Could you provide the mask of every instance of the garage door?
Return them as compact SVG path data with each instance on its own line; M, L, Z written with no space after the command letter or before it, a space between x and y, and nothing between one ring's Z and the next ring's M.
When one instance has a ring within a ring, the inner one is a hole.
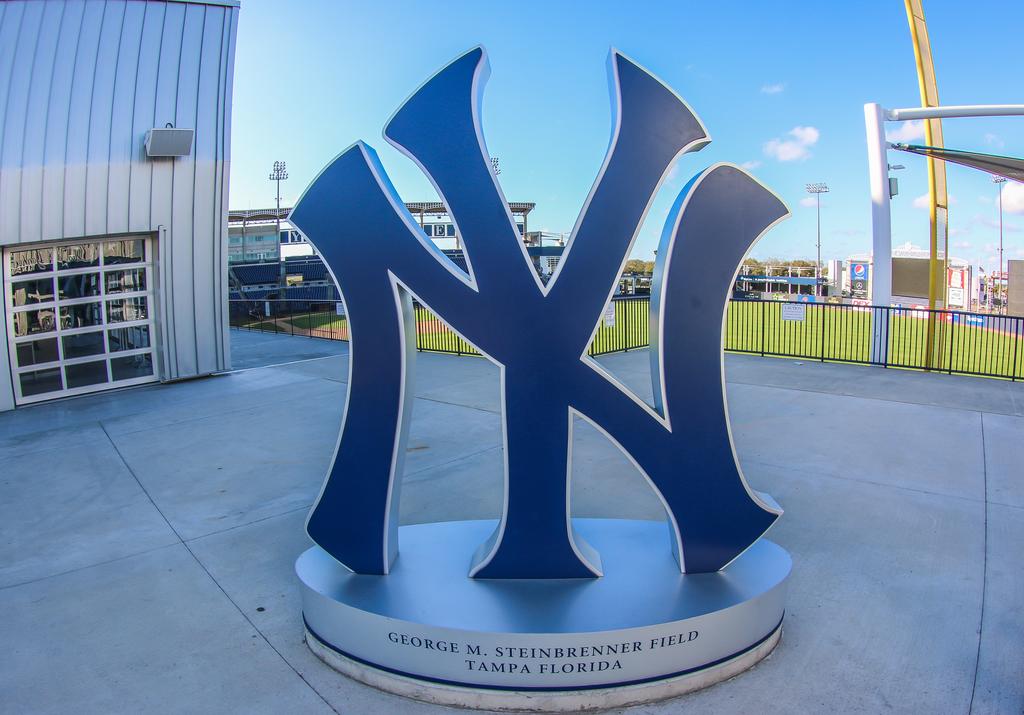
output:
M6 249L3 254L8 340L16 402L21 404L155 381L152 259L153 247L150 237L113 236L85 242L25 246Z

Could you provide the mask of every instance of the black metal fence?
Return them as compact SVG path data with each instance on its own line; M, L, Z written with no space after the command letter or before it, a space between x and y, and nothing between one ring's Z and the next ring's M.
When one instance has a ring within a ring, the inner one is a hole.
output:
M824 303L793 303L761 300L735 301L729 303L724 329L724 350L758 355L865 364L1024 380L1024 317L873 306ZM349 339L348 325L342 303L230 300L231 326L239 328L340 340ZM649 297L640 296L615 299L596 331L588 354L595 355L639 349L649 345ZM415 305L417 350L474 356L477 351L422 305Z

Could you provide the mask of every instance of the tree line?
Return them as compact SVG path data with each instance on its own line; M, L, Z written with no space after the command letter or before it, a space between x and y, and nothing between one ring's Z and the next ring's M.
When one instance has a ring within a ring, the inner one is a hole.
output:
M743 262L743 268L741 273L749 275L783 275L787 272L779 269L784 266L788 267L807 268L812 272L816 262L810 260L796 259L786 260L774 258L769 258L763 261L748 257ZM632 273L644 275L652 275L654 268L654 261L647 261L633 258L627 261L623 273Z

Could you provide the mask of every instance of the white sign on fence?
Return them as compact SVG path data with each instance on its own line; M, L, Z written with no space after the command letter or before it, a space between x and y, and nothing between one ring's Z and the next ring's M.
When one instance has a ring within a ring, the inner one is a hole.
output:
M804 321L806 314L806 305L799 303L788 303L782 305L782 319L790 321Z
M344 304L340 302L336 302L336 316L344 316L345 314L344 308Z
M964 300L964 289L962 288L949 287L947 297L948 307L966 308L967 307Z
M606 306L603 316L603 324L607 327L613 327L615 324L615 306L614 302Z

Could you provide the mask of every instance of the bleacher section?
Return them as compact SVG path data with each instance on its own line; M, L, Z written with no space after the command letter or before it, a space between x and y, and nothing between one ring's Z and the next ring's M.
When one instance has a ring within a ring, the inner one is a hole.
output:
M286 271L287 275L302 275L304 282L309 281L331 281L326 267L319 257L304 257L299 258L290 258L286 260Z
M341 299L326 266L318 256L287 257L285 264L285 275L292 279L301 277L300 285L291 285L286 289L284 299L292 301L315 302L327 302ZM229 300L280 300L280 267L278 263L255 263L251 264L233 264L228 267L231 284ZM466 260L461 250L444 250L445 255L461 269L468 272Z
M286 289L286 299L293 301L301 301L324 302L337 300L337 295L334 286L291 286Z
M334 302L340 297L325 266L318 256L303 256L286 259L285 276L294 284L287 286L282 297L280 285L280 264L274 263L234 264L229 266L230 285L229 300L236 301L286 300L289 304L280 307L293 311L309 310L314 304Z
M291 284L286 288L284 296L280 296L280 265L276 262L269 263L233 264L229 266L230 289L229 300L284 300L295 302L289 309L306 310L313 304L340 300L340 295L322 259L316 255L288 257L285 262L285 274ZM467 261L462 250L447 249L442 252L459 268L468 273ZM535 264L540 254L561 253L561 247L545 247L541 249L530 247L528 251Z
M444 249L443 252L451 261L462 270L467 273L469 272L467 262L463 250Z
M240 282L243 287L247 285L271 284L279 282L279 266L275 263L258 263L256 264L244 264L231 266L231 269Z
M277 298L277 290L261 289L254 289L252 290L244 291L241 295L242 298L253 300L261 300L269 298Z

